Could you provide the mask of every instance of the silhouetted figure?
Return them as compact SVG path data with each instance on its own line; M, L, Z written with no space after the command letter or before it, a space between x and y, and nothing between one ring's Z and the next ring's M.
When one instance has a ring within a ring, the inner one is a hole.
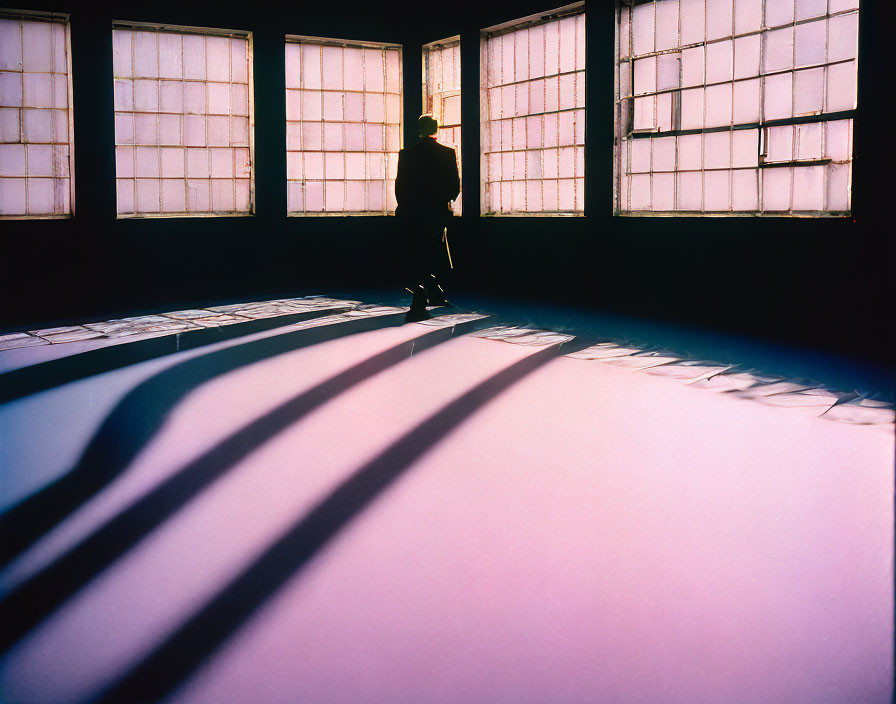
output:
M418 120L418 143L400 151L395 186L397 204L396 215L399 219L407 262L405 267L406 287L414 296L407 320L421 320L429 317L424 306L449 304L438 281L448 257L447 245L443 233L451 213L450 204L459 194L460 187L455 150L440 144L433 137L439 127L436 120L429 115L422 115Z

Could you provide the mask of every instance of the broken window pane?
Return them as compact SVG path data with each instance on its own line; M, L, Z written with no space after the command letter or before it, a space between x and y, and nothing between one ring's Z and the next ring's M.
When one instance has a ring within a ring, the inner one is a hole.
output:
M69 26L67 20L57 17L11 12L0 18L0 217L25 217L70 216L72 212L71 174L72 167L69 59Z
M399 131L401 123L400 48L390 45L355 44L334 40L288 37L284 50L288 75L297 76L298 86L293 90L287 89L287 163L292 165L287 174L288 214L293 215L313 213L334 215L366 213L387 214L395 209L394 183ZM454 81L453 57L445 57L438 80ZM453 117L457 107L443 100L439 103L440 117L449 112Z

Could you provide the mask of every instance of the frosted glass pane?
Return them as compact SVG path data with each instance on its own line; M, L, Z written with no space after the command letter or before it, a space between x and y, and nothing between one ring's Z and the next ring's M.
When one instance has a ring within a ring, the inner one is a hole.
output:
M540 115L526 118L526 148L532 149L543 146L543 119Z
M286 117L287 121L298 121L301 117L301 93L297 90L286 90Z
M529 28L528 34L529 76L533 78L544 76L545 55L544 38L544 25Z
M249 125L248 118L234 116L229 118L230 130L230 146L249 146ZM221 118L225 120L228 118Z
M131 53L132 41L132 35L131 30L113 29L113 72L115 76L123 77L132 75Z
M672 106L673 106L672 93L664 93L656 96L657 122L657 130L661 132L667 132L672 130L674 126L673 122L674 118Z
M322 117L322 92L306 90L301 92L301 116L303 120L310 121L320 121Z
M827 189L827 209L835 211L844 211L849 210L850 168L849 164L832 164L825 167L826 171Z
M183 74L182 57L182 47L183 35L164 33L159 33L158 39L159 45L159 76L163 78L181 78Z
M378 92L384 90L384 68L383 63L384 59L382 51L374 49L363 49L364 57L364 62L365 90Z
M585 14L580 14L575 17L576 27L576 55L575 66L577 70L585 70Z
M783 162L790 161L794 158L793 147L793 127L789 125L767 128L766 135L767 135L766 158L766 162Z
M134 131L133 118L131 114L115 114L115 140L116 144L134 144Z
M642 173L649 172L651 168L651 140L647 139L635 139L631 141L631 153L630 171L633 173Z
M362 151L364 148L364 126L361 124L346 124L344 129L345 139L345 149L351 151Z
M634 130L654 129L654 112L655 96L639 98L634 99Z
M206 80L206 59L205 36L187 34L183 36L184 56L184 77L189 79Z
M187 208L188 212L208 212L210 208L210 185L208 180L193 180L189 179L186 181L187 187Z
M662 0L656 4L656 50L665 50L678 47L678 43L679 5L678 0Z
M567 18L560 21L561 48L560 61L560 69L563 72L575 70L575 18ZM528 28L517 32L513 33L515 48L515 69L514 80L521 81L528 79L530 71L528 51L529 40L528 35Z
M365 121L370 122L383 123L385 120L385 114L384 95L381 93L377 94L371 93L364 94L365 108Z
M575 209L575 183L573 179L560 179L558 182L558 208L562 211L571 211ZM649 176L644 176L643 178L649 179Z
M121 146L116 146L116 177L121 178L134 178L134 151L133 147Z
M753 79L746 81L739 81L734 83L733 106L733 120L734 124L743 124L757 122L759 121L759 99L760 79Z
M364 153L349 153L345 155L345 175L346 179L359 180L366 178Z
M630 195L631 209L632 211L650 210L651 206L650 175L646 174L636 174L631 177Z
M53 148L51 145L36 145L32 144L27 146L26 150L27 152L28 176L37 176L54 177Z
M681 41L683 45L703 42L705 39L705 9L704 0L681 0Z
M721 171L707 171L704 175L704 210L708 212L724 212L730 210L730 171L725 170Z
M324 154L320 153L306 153L304 155L304 170L303 177L306 179L313 179L315 180L324 178Z
M161 149L161 176L164 178L183 178L185 175L185 152L183 148L176 148L169 147ZM125 174L118 174L123 176Z
M657 89L662 90L671 89L680 87L681 54L665 54L658 57L657 76Z
M704 81L704 47L701 46L683 50L681 54L682 60L682 87L687 87L703 85Z
M344 179L345 175L344 162L344 154L340 152L338 153L328 153L324 154L324 159L325 177L328 179Z
M0 142L18 142L20 139L20 111L13 108L0 108Z
M854 109L856 105L856 73L855 62L827 66L827 91L825 111L834 112Z
M676 146L676 137L666 137L652 140L652 171L673 171L675 168Z
M672 211L674 208L674 189L675 175L671 173L666 174L654 174L652 186L652 209L655 211Z
M562 178L569 178L576 176L575 152L575 148L564 148L560 147L558 157L558 175Z
M705 127L714 127L723 126L731 124L732 112L732 84L728 83L719 85L706 87Z
M208 178L210 173L209 168L209 157L208 150L197 148L187 148L186 153L187 162L186 169L186 174L188 178Z
M162 112L175 113L183 113L183 98L184 86L181 81L176 81L169 80L160 82L160 108ZM116 109L128 109L126 108L118 108L116 105Z
M849 159L851 155L850 140L850 126L851 120L838 120L825 123L825 156L830 158L835 161L845 161Z
M379 125L365 125L365 138L366 148L369 150L383 151L385 147L385 137L383 127Z
M53 106L52 102L53 92L51 78L49 74L34 74L24 73L24 105L27 107L38 107L49 108Z
M306 44L302 46L301 72L302 72L303 87L307 89L319 89L321 86L321 70L320 55L321 47L316 45ZM306 199L309 197L306 191Z
M827 11L827 0L796 0L796 19L801 20L825 15Z
M521 119L514 119L512 122L512 145L513 149L524 149L526 145L525 120ZM560 115L561 135L561 143L565 143L562 136L564 124L564 116ZM569 140L571 143L571 136L572 132L570 119L570 127L569 132L570 136Z
M204 114L206 111L206 83L185 82L183 87L184 91L184 105L186 113L197 114Z
M792 73L786 73L763 78L764 86L764 120L770 120L792 117Z
M800 160L813 160L822 158L822 143L823 127L821 123L809 123L795 126L796 138L795 150L796 158Z
M681 104L681 125L682 129L698 129L703 127L704 99L704 88L696 88L682 91Z
M231 84L231 110L233 115L248 116L249 112L249 106L248 85L240 84Z
M209 114L226 115L230 114L230 85L221 83L207 83L207 108Z
M141 147L137 146L135 152L135 172L137 177L156 178L160 177L160 168L159 164L160 156L160 152L158 148L154 147Z
M25 214L25 179L4 178L0 180L0 215L21 215Z
M202 116L186 115L183 119L184 144L188 146L204 146L207 144L206 135L206 118Z
M139 111L154 112L158 111L159 105L159 82L156 80L150 80L143 79L134 81L134 93L135 109Z
M23 102L22 74L17 72L15 73L0 73L0 105L7 107L21 107Z
M287 208L288 212L298 212L304 210L304 199L303 190L304 184L292 182L287 183Z
M52 76L53 88L54 95L53 100L53 106L59 108L68 108L68 81L66 75L59 75L57 74Z
M802 66L825 63L826 37L826 24L824 20L818 20L795 26L795 66Z
M758 165L758 146L759 130L737 130L732 133L732 166L737 167L754 167Z
M678 168L681 170L698 170L702 168L702 158L703 150L702 145L703 135L697 134L695 135L685 135L678 137L678 157L679 163Z
M214 36L206 36L207 79L210 81L217 81L228 82L230 79L230 43L228 37Z
M559 175L559 149L548 149L543 151L543 161L542 165L544 178L557 178ZM507 179L512 177L512 171L508 174L505 168L503 178Z
M763 64L763 71L768 72L791 68L793 64L793 27L787 27L782 29L771 31L764 35Z
M341 90L343 87L342 47L324 46L321 49L322 54L323 74L323 88L326 90Z
M530 86L529 95L529 113L540 113L545 111L545 81L541 79L532 82ZM459 97L458 104L459 106Z
M0 176L25 176L25 146L21 144L0 144Z
M824 206L824 166L811 166L809 167L798 167L794 169L793 181L793 202L792 209L800 211L813 211L822 210Z
M774 0L765 2L765 25L768 27L774 27L794 22L794 9L792 0Z
M706 45L706 83L713 83L727 81L731 80L732 76L733 60L733 42L729 40L727 41L717 42Z
M794 114L797 116L816 113L822 111L824 94L824 68L818 68L795 72L794 77Z
M25 21L22 28L23 63L21 68L25 71L33 71L50 72L53 67L51 55L51 24L45 22Z
M136 181L137 199L136 206L137 212L144 213L160 212L160 182L156 179L144 179L138 178Z
M700 172L683 172L678 174L678 210L693 211L700 211L702 208L702 180L703 174Z
M33 215L46 214L52 214L54 211L54 180L50 178L28 178L27 201L28 213Z
M706 29L707 39L710 40L731 36L732 32L732 10L733 12L732 0L713 0L707 3L706 14Z
M309 212L318 212L324 210L324 202L323 183L319 181L305 183L305 210Z
M232 150L234 157L235 178L242 179L246 179L250 178L251 173L249 148L235 148Z
M833 13L851 9L856 9L859 5L859 0L829 0L829 12Z
M758 169L751 169L749 170L738 170L732 171L732 209L736 211L755 211L759 209L758 198Z
M285 62L286 84L286 89L296 89L300 88L301 82L300 67L301 49L299 44L287 42L285 46ZM360 57L356 70L360 75Z
M633 50L635 55L640 55L654 51L655 46L654 39L655 18L654 11L654 5L652 4L643 4L635 6L633 10Z
M343 92L325 92L323 95L323 121L344 121L343 100Z
M728 168L730 165L731 141L731 132L716 132L704 134L704 168L709 169Z
M134 183L130 178L129 180L117 179L116 184L117 214L134 213L134 201L133 197Z
M792 167L761 168L762 188L762 209L766 211L785 211L790 209L791 179Z
M366 209L366 185L362 182L351 182L346 184L346 202L345 207L347 211L361 212Z
M230 148L214 148L210 150L211 172L212 178L233 178L233 154Z
M211 182L212 186L212 210L219 212L233 211L234 207L234 200L233 191L234 185L232 179L222 180L213 179Z
M620 15L620 21L618 29L619 51L620 58L624 58L630 55L629 35L630 33L630 16L628 7L622 7L619 9Z
M170 179L162 181L162 211L168 213L178 213L186 211L186 194L185 183L181 180Z
M549 112L558 110L559 100L559 78L555 77L552 77L545 80L545 111Z
M142 77L158 77L158 55L157 32L134 31L133 35L134 49L133 48L134 75ZM138 192L138 203L139 201L139 190Z
M301 125L297 123L291 123L291 122L286 125L287 131L287 149L292 151L301 149Z
M656 77L657 65L656 56L644 59L639 59L634 61L634 91L635 95L642 95L656 91ZM562 92L563 94L563 84L561 78L561 107L563 103Z
M554 180L545 180L542 185L542 201L545 211L555 211L559 210L559 192L558 181Z
M236 83L248 83L248 40L240 37L230 37L231 53L231 80Z
M762 18L762 6L763 0L735 0L735 6L734 10L735 20L735 34L741 34L756 31L760 29Z
M857 12L834 17L829 20L829 36L828 61L836 61L856 57L857 45L858 17Z
M343 182L339 181L327 181L325 184L325 209L328 211L342 211L344 207L345 188Z
M33 142L44 143L52 141L53 119L52 111L43 109L26 109L21 112L23 117L24 135L27 142Z
M22 55L21 51L22 43L20 23L16 20L0 19L0 70L5 70L22 71Z

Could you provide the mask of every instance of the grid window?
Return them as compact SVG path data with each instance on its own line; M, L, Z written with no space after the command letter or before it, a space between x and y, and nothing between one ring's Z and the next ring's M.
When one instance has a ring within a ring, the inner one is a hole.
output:
M481 127L483 189L482 194L482 213L487 214L584 214L585 48L585 23L584 6L580 4L552 11L546 21L541 15L484 33L482 47L482 91L483 119Z
M203 29L157 27L141 25L116 25L113 30L113 56L117 197L118 217L189 215L244 215L253 213L252 162L253 158L251 45L250 34Z
M0 13L0 217L11 218L44 217L69 217L73 214L72 179L73 171L69 25L66 17L48 14Z
M615 176L615 212L802 215L847 214L851 206L852 134L856 103L858 0L623 0L617 6L617 40Z
M394 183L401 140L401 50L395 45L345 42L304 37L288 37L286 47L287 177L289 215L389 214L395 211Z
M439 124L439 128L436 140L455 149L459 168L461 164L461 93L460 70L460 46L459 37L425 45L423 49L423 63L424 97L423 112L432 114ZM455 215L461 215L461 199L459 195L452 203L452 210Z

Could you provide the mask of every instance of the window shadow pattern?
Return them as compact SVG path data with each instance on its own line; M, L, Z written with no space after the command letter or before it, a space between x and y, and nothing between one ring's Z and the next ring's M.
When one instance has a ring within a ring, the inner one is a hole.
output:
M485 325L486 317L447 326L435 328L362 361L297 395L233 433L103 525L70 550L9 593L0 604L0 621L5 625L0 640L0 652L4 652L116 560L257 448L315 409L361 382L399 363L412 355L449 339L455 334L465 333Z
M376 499L383 491L397 480L423 455L473 414L515 384L560 354L575 352L592 343L573 340L543 348L498 372L443 407L357 470L307 514L295 523L252 564L141 661L89 701L114 704L161 700L176 690L245 623L277 591Z
M214 351L185 361L168 368L138 385L121 400L105 419L72 469L0 516L0 567L7 564L63 519L118 476L152 437L178 402L196 387L228 372L294 350L366 331L404 324L405 312L360 318L288 332Z
M38 363L29 366L0 373L0 404L5 403L72 382L169 354L210 344L238 336L270 329L325 316L345 312L350 308L342 306L232 324L226 326L193 330L140 340L133 340Z

